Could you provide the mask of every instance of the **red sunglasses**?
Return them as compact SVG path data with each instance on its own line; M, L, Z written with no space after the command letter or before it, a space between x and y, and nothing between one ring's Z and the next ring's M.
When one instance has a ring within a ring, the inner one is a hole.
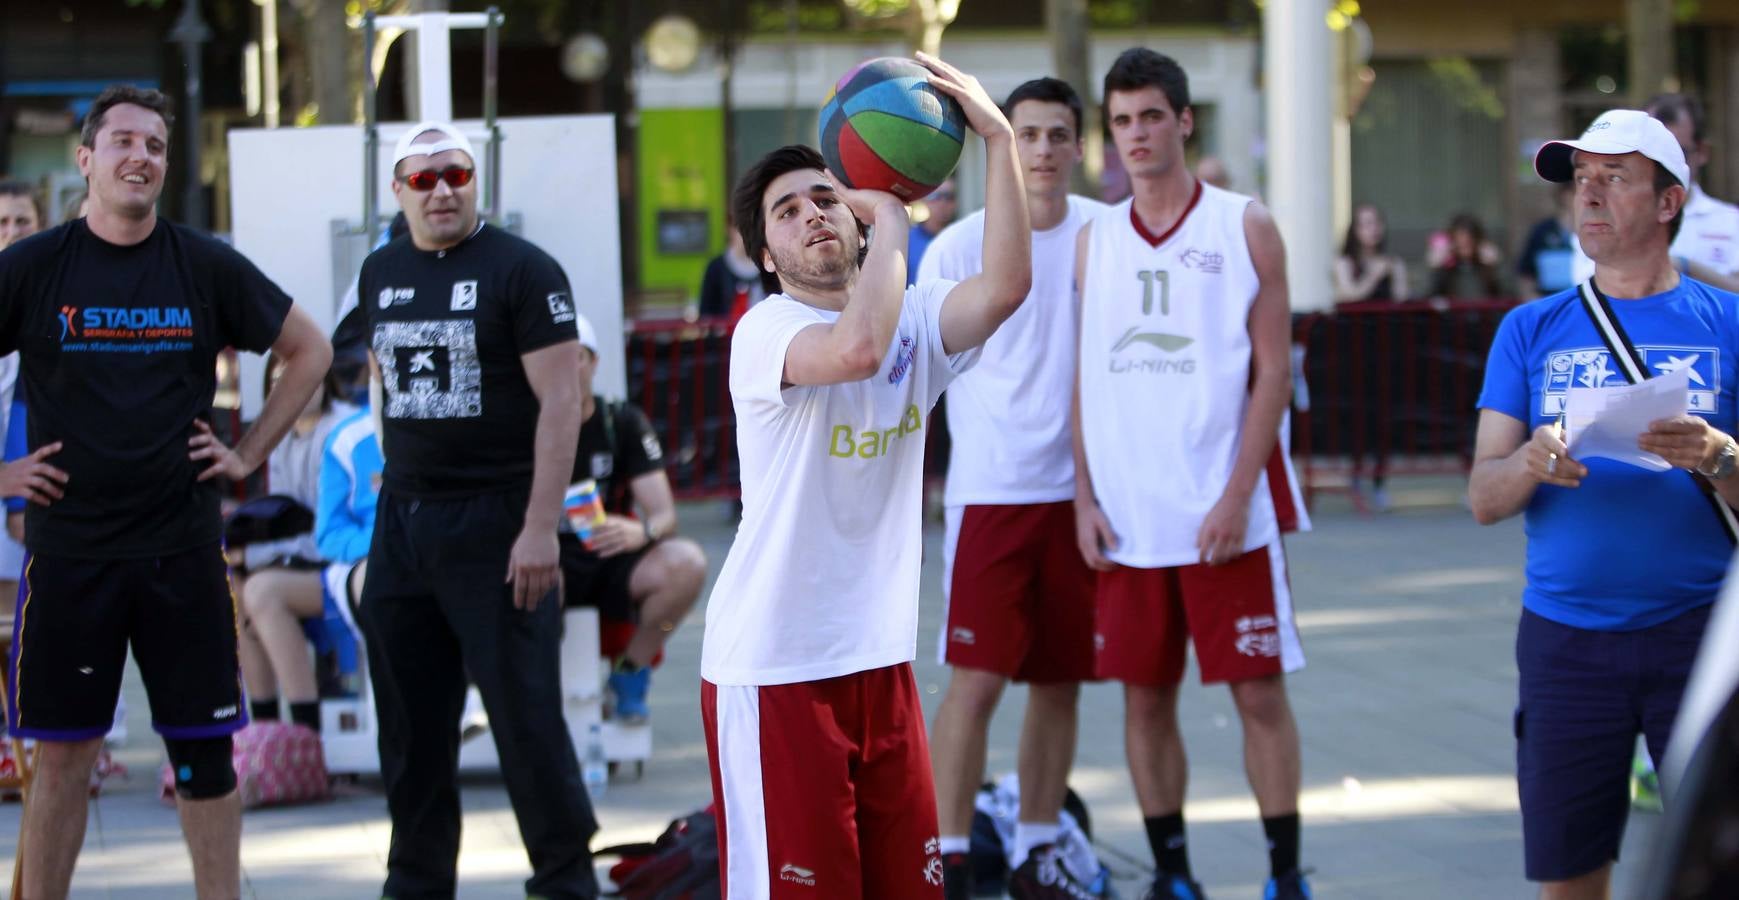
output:
M440 170L428 169L406 174L400 179L412 190L423 192L433 190L438 182L443 181L451 188L461 188L472 182L474 170L468 167L452 166Z

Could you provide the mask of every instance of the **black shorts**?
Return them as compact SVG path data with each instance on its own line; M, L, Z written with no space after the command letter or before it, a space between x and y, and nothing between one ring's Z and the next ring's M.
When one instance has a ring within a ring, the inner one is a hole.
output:
M603 559L585 549L578 537L570 533L558 534L563 582L565 608L588 607L598 608L600 619L634 623L637 619L630 589L633 570L651 547Z
M191 739L229 735L247 724L239 667L236 608L219 544L156 558L113 560L74 559L32 553L27 556L15 615L10 670L13 697L7 707L12 734L44 740L78 741L103 736L112 725L129 643L149 696L154 729L166 738Z
M1519 677L1519 701L1514 717L1527 879L1540 882L1569 880L1596 870L1617 859L1630 805L1628 789L1636 735L1643 734L1653 760L1661 760L1709 617L1710 606L1699 607L1658 625L1626 632L1601 632L1572 627L1523 610L1515 646Z

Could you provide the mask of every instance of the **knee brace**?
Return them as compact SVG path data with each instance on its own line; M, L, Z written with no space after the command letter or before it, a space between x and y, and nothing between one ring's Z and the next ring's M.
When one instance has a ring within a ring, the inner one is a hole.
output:
M237 783L232 761L233 739L227 736L196 739L165 739L165 745L174 775L176 794L182 798L192 800L208 800L224 796L236 789Z

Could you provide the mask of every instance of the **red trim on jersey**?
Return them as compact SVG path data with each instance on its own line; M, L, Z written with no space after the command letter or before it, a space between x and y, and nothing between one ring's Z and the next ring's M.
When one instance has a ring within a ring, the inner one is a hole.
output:
M1155 236L1147 229L1136 211L1134 201L1130 206L1130 219L1138 235L1155 249L1162 244L1182 226L1198 203L1203 193L1202 182L1198 179L1188 204L1179 219L1163 235Z
M1294 502L1285 455L1288 451L1277 442L1269 458L1266 468L1271 496L1279 528L1282 534L1299 531L1299 519L1298 510Z

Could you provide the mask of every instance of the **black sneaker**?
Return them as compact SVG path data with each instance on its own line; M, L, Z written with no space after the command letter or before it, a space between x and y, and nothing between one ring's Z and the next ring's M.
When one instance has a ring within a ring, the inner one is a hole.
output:
M970 900L973 896L973 872L969 856L965 853L949 853L942 856L943 871L944 900Z
M1051 844L1033 848L1025 862L1011 875L1008 892L1011 900L1098 900L1097 895L1079 882L1067 871L1060 852Z

